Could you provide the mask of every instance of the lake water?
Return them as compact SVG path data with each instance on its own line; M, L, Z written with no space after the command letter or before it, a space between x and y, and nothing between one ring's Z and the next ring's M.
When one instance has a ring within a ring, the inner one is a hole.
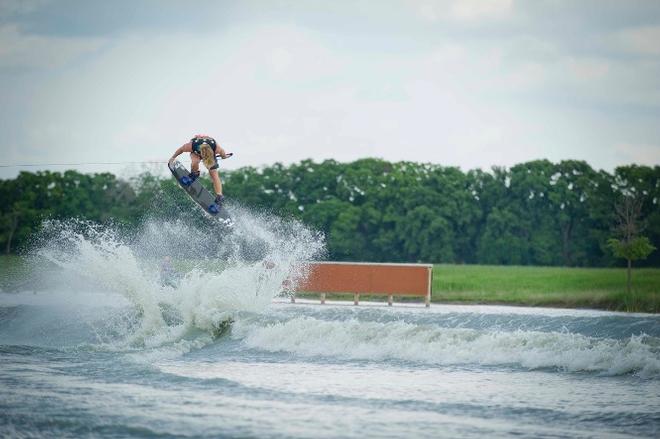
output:
M0 437L430 437L471 438L496 437L658 437L660 433L660 317L653 315L486 306L422 305L343 304L291 303L277 296L296 263L312 256L323 246L299 229L272 235L270 225L250 226L267 244L266 258L229 257L219 273L190 268L174 287L161 285L153 255L167 246L153 247L155 242L168 242L181 224L151 224L140 237L120 238L110 231L59 224L57 234L34 253L36 267L45 267L0 294ZM217 326L229 318L234 321L224 333Z

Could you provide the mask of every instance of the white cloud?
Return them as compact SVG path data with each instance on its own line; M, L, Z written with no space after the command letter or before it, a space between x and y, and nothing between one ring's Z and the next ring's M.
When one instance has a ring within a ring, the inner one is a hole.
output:
M58 68L66 65L81 56L98 50L103 45L104 40L96 38L81 38L47 37L36 35L26 35L20 32L17 25L6 25L0 27L0 68L28 68L43 69Z
M561 118L539 120L533 104L516 102L510 95L578 81L598 83L601 67L597 60L553 56L551 64L519 57L510 58L524 47L545 47L540 44L513 40L500 45L448 42L428 52L392 56L375 53L362 60L349 51L332 50L312 32L291 27L267 26L222 34L199 36L186 34L122 38L84 67L50 81L36 101L30 125L36 127L19 140L29 146L45 138L57 140L50 151L35 151L32 160L41 161L46 153L65 160L96 161L164 159L195 132L209 132L237 156L222 167L298 161L305 158L351 160L366 156L436 162L468 168L510 164L540 157L560 158L580 155L572 152L571 127L560 137ZM548 145L565 144L561 149L548 150ZM389 100L392 84L399 88Z
M452 17L462 20L478 20L484 18L492 19L508 16L512 9L513 0L490 0L486 1L480 0L460 0L451 3L450 9Z
M471 22L485 20L497 20L509 17L513 9L513 0L446 0L442 1L434 0L411 1L416 8L420 16L427 21L452 20L466 22Z
M237 156L222 166L233 167L297 161L305 158L351 160L366 156L436 162L469 168L508 165L535 158L579 158L608 169L629 158L613 145L655 145L658 133L649 121L658 112L660 65L647 57L608 57L605 50L570 51L557 39L527 27L525 32L487 34L494 21L514 15L511 2L414 2L415 8L431 7L428 18L445 22L430 25L399 11L393 19L384 7L373 14L381 20L410 20L382 39L362 28L336 28L336 22L324 22L316 28L306 23L263 19L200 32L164 29L156 33L137 29L113 35L107 40L22 35L14 25L1 28L0 67L42 67L40 72L0 86L12 107L22 105L22 115L14 120L7 109L1 118L10 129L0 130L0 144L12 145L21 161L111 161L164 159L195 132L209 132ZM657 159L650 147L633 156L645 164ZM412 23L417 28L410 35L400 33ZM629 105L642 116L628 115ZM49 148L39 147L48 138ZM17 43L6 48L5 40Z
M279 47L271 51L270 56L270 62L272 70L277 74L283 74L290 70L289 68L291 65L292 59L292 55L290 51L284 48Z
M615 146L615 152L617 157L617 161L621 164L642 163L649 164L660 165L660 144L650 144L628 143L620 143Z
M29 118L30 131L19 136L25 159L33 162L54 161L112 161L117 157L130 160L150 160L168 157L172 151L196 132L209 132L231 148L237 148L237 159L226 163L234 166L296 160L314 155L310 147L331 144L333 136L340 131L343 110L350 103L337 97L347 97L333 83L344 67L344 61L301 30L269 27L233 33L231 38L221 34L201 36L182 34L147 38L129 37L118 40L91 61L67 74L49 78L34 99ZM30 145L39 145L44 139L51 139L49 149L30 149ZM273 64L273 53L278 61Z
M0 3L0 17L6 17L24 14L33 11L46 4L53 0L2 0Z
M575 79L582 81L592 81L604 78L610 70L611 66L609 62L601 59L585 58L572 58L568 60L569 67Z
M653 56L660 55L660 26L645 26L643 27L629 28L616 34L615 40L621 48L629 52L645 55L651 55Z

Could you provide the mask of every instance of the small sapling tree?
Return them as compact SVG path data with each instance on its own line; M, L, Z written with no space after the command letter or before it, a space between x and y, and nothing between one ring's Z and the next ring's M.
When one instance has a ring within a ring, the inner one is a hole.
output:
M625 196L615 205L616 225L615 230L619 238L610 238L607 242L615 257L622 258L627 260L627 294L630 295L631 289L631 280L632 262L636 260L644 260L655 248L647 237L641 235L643 228L643 224L640 218L641 216L642 201L632 196Z

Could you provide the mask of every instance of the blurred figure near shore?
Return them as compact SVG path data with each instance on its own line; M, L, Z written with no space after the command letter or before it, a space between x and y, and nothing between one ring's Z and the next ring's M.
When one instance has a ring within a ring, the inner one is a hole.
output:
M178 284L178 274L174 268L170 256L165 256L162 261L160 267L160 277L161 285L176 288Z

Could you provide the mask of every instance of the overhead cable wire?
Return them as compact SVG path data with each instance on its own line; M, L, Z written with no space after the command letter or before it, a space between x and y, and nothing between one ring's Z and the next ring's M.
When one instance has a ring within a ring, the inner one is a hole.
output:
M96 165L118 165L141 164L164 164L168 162L168 160L149 160L147 161L132 161L110 162L88 162L66 163L29 163L7 164L0 164L0 168L23 167L36 167L59 166L73 166ZM233 156L233 153L227 153L226 158ZM189 162L191 160L184 160L179 161ZM216 156L218 158L225 160L218 155Z
M73 166L96 165L118 165L141 164L163 164L167 163L167 160L154 160L152 161L133 161L111 162L88 162L66 163L29 163L7 164L0 164L0 168L23 167L37 167L60 166Z

